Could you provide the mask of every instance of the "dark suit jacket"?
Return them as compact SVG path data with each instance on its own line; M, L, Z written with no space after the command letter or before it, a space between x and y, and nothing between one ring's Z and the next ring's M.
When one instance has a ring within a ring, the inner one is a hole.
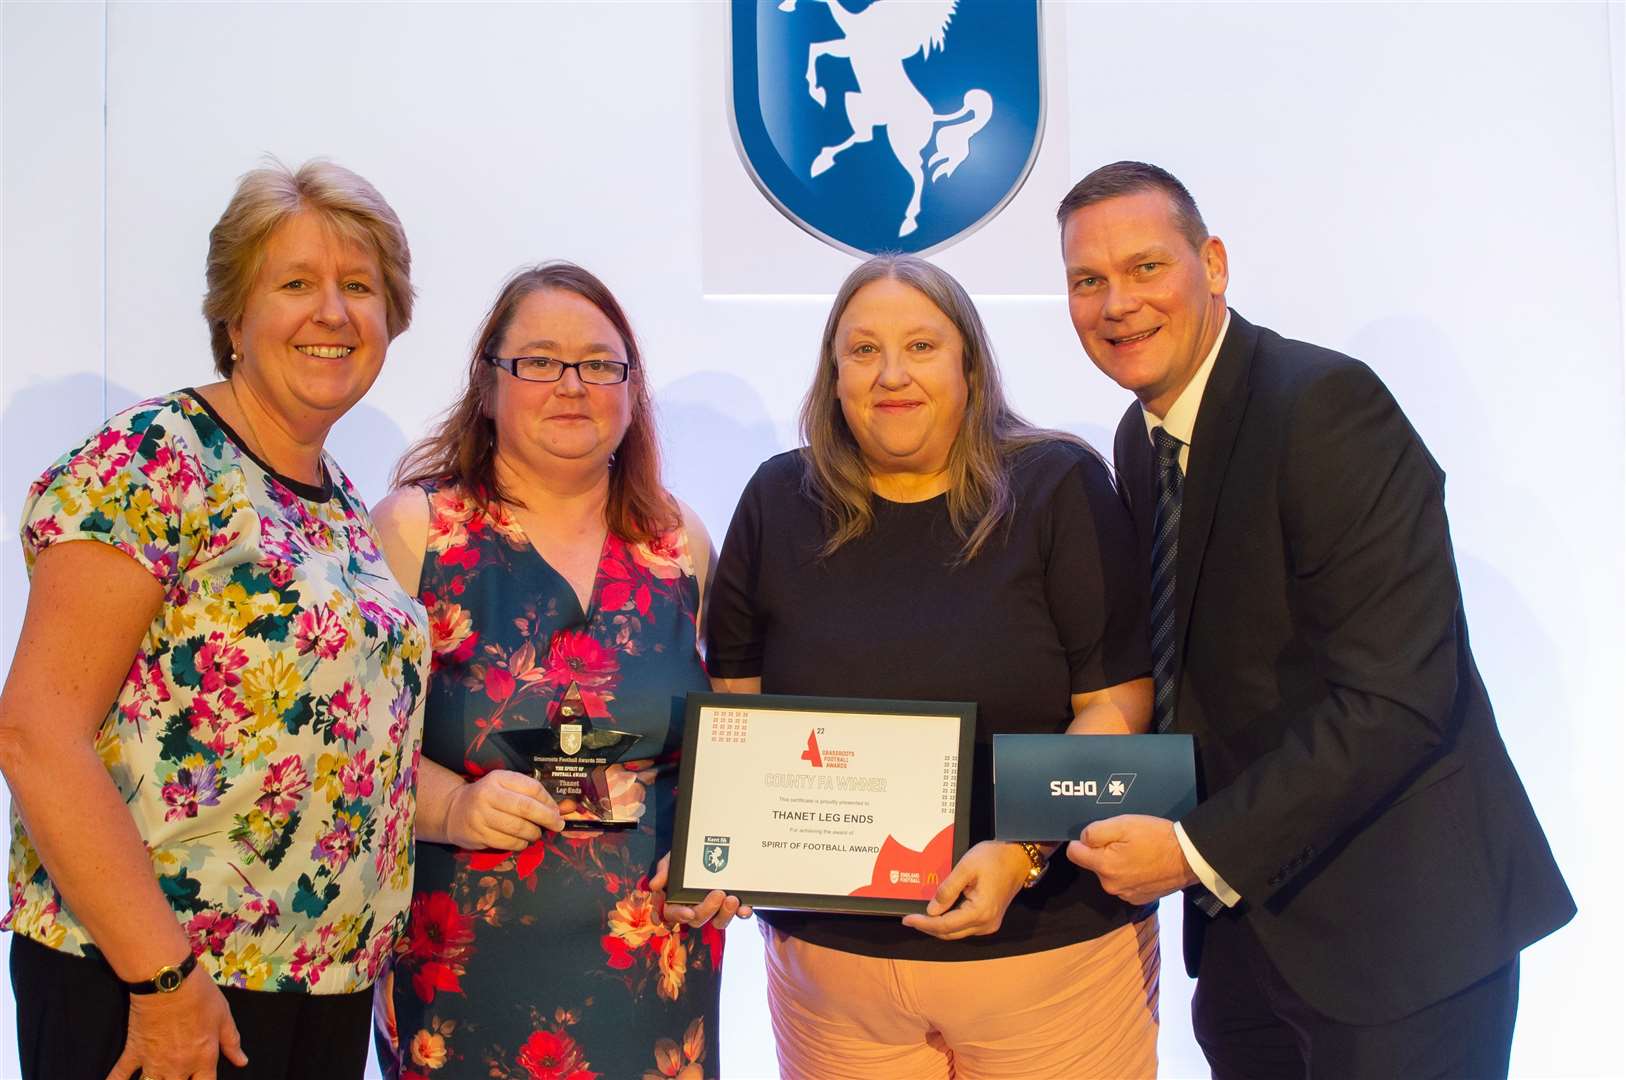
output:
M1202 801L1181 823L1197 850L1242 898L1242 913L1281 974L1305 1001L1334 1020L1362 1024L1385 1023L1436 1002L1501 967L1527 945L1567 922L1576 910L1499 734L1471 653L1443 502L1443 474L1382 383L1361 362L1248 324L1234 313L1200 405L1184 486L1176 584L1179 661L1175 729L1197 736ZM1139 405L1131 405L1118 429L1114 448L1120 483L1148 557L1155 495L1152 452ZM1187 904L1186 962L1194 976L1206 918Z

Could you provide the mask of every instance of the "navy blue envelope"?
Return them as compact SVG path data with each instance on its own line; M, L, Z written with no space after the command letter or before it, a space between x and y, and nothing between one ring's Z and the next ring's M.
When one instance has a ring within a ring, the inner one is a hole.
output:
M1122 814L1142 814L1177 820L1197 805L1193 737L1185 734L1131 735L997 735L993 736L995 839L1040 841L1076 839L1086 824Z

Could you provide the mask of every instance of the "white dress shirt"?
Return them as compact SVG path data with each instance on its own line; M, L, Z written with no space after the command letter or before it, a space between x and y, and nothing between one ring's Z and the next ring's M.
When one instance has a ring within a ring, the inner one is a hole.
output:
M1202 398L1221 346L1228 330L1231 316L1227 308L1220 331L1211 349L1191 380L1161 419L1142 406L1149 441L1154 430L1159 427L1182 442L1177 463L1183 477L1187 472L1191 445ZM1176 822L1173 828L1176 838L1188 863L1200 882L1227 907L1234 906L1241 898L1206 861L1192 843L1180 823Z

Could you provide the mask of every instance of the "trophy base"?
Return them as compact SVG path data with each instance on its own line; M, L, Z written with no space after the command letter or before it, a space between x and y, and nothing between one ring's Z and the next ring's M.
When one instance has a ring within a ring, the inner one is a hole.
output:
M577 818L565 818L564 823L564 830L569 831L583 830L604 831L632 830L637 828L639 822L634 820Z

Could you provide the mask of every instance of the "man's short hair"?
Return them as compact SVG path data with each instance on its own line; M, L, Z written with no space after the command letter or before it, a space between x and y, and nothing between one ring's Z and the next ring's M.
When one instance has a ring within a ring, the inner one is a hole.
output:
M1194 249L1200 249L1209 234L1194 199L1179 179L1156 165L1134 161L1119 161L1096 169L1076 184L1061 201L1057 213L1058 224L1063 226L1072 213L1087 206L1112 198L1153 190L1162 192L1169 199L1177 227Z

